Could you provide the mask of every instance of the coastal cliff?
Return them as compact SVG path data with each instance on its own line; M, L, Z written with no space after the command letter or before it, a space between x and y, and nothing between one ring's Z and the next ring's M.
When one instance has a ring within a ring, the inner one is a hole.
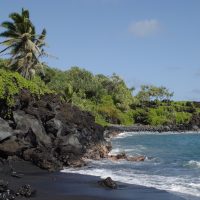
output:
M1 104L0 111L1 115L0 122L0 157L6 159L10 159L18 157L26 161L30 161L41 168L53 171L61 169L65 166L72 166L76 167L85 165L84 158L98 159L106 157L112 146L105 140L103 135L104 129L102 126L96 124L93 116L89 112L83 111L71 104L62 102L59 96L51 94L45 95L39 98L37 98L32 95L26 90L22 90L20 94L15 99L15 106L14 104L10 110L3 101Z

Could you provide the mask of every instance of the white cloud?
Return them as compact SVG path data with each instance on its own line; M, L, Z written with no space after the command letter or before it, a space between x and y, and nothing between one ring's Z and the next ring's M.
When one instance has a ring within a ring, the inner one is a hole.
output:
M148 19L150 20L146 20L138 21L130 25L129 30L131 33L138 37L145 37L156 34L160 29L160 24L158 20L152 19Z

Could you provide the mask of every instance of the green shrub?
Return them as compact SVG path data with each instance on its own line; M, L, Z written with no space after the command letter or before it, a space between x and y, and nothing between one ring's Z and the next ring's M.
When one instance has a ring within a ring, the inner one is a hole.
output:
M153 115L149 116L149 124L152 125L156 126L161 125L165 125L170 124L171 120L170 122L170 119L165 116L157 116L159 115L151 116Z
M173 123L173 118L174 112L169 112L165 107L161 107L161 106L155 109L152 109L152 107L149 111L148 116L148 123L151 125L166 125L172 123Z
M138 109L133 110L132 114L134 122L137 123L144 124L148 124L148 109L136 108Z
M176 124L183 124L187 123L191 120L192 114L184 112L176 112L175 115Z
M19 93L22 89L26 89L30 91L30 93L35 95L39 97L39 96L44 94L46 93L50 93L54 92L52 91L46 87L43 81L38 77L36 77L32 80L31 81L24 78L18 73L16 72L7 71L2 69L0 69L0 99L5 100L7 105L7 106L11 107L14 104L15 100L15 95L19 94Z
M119 119L121 124L124 125L128 125L126 126L131 125L133 125L134 124L133 113L132 111L128 111L128 112L123 113L125 112L120 112L119 115Z
M178 124L182 124L187 123L190 121L192 114L191 114L187 112L179 112L179 110L184 110L179 108L182 107L179 105L177 110L177 105L175 106L161 106L156 109L150 109L149 113L148 114L148 123L152 125L161 125Z
M103 126L107 126L109 123L105 121L104 117L102 115L98 114L96 114L95 118L95 122L100 125Z

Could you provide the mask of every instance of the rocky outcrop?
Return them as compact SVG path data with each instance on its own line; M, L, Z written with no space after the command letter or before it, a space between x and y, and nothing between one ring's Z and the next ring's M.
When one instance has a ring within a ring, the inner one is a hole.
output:
M127 153L120 153L122 154L113 155L109 155L108 158L109 159L112 161L117 161L124 160L132 162L139 162L144 161L146 157L144 156L129 156L125 154Z
M17 156L33 163L40 167L51 171L60 169L64 166L84 166L84 158L100 159L106 157L111 149L111 145L105 141L103 133L105 129L96 124L94 117L89 112L83 111L68 103L64 103L61 101L59 96L53 95L48 95L44 96L39 99L32 97L27 91L23 91L16 99L16 103L10 112L10 120L6 119L4 115L0 116L0 157L6 158L9 156Z
M36 117L29 114L27 114L23 111L19 110L13 112L13 118L16 125L16 130L19 134L23 135L24 133L28 133L32 135L32 138L34 138L34 142L35 144L39 144L47 146L51 144L51 139L46 133L41 121L36 118ZM27 136L29 137L31 136Z

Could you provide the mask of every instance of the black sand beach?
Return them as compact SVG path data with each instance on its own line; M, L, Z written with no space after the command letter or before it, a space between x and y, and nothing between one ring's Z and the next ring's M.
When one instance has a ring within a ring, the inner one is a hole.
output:
M171 194L165 191L158 190L153 188L149 188L141 186L124 184L125 183L118 183L119 187L118 189L114 190L101 187L97 182L101 179L98 177L90 176L75 174L59 173L61 172L54 173L50 173L32 165L31 163L21 161L19 162L12 163L13 170L20 174L23 174L22 178L18 178L10 176L9 169L6 173L6 169L0 171L1 179L5 180L9 182L9 188L15 189L25 184L29 184L37 191L35 196L30 199L37 200L94 200L92 199L99 200L149 200L184 200L184 199ZM15 199L25 199L19 197Z

